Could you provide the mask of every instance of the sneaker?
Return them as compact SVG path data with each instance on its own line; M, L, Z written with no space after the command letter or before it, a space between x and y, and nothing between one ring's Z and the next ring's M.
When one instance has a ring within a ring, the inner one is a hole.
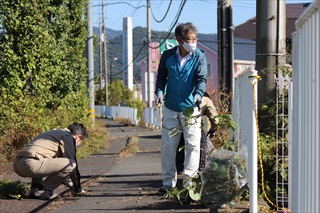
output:
M74 191L72 192L74 196L81 197L82 197L88 194L89 193L85 190L80 190L82 191Z
M164 185L159 189L159 193L164 194L168 192L166 191L170 191L174 189L175 188L170 186Z
M42 184L36 183L32 183L30 189L29 194L32 195L34 194L36 189L39 190L44 190L44 186Z
M54 194L52 190L44 189L40 189L36 187L32 188L30 190L29 196L37 198L43 200L48 200L59 199L61 196L58 194Z

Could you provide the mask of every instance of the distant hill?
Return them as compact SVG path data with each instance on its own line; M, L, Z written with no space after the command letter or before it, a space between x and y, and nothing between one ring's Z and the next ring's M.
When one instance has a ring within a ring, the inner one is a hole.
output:
M122 47L123 40L122 31L117 31L107 28L107 37L108 41L107 45L108 55L108 74L109 76L110 62L112 61L112 74L120 73L117 75L112 77L112 79L120 78L123 69L122 65L123 57L122 53L123 45ZM147 56L147 47L143 45L147 35L147 28L139 27L135 27L133 30L133 56L134 60L133 65L134 78L135 82L141 83L141 72L140 65L137 63ZM160 42L160 40L166 38L168 35L168 33L164 31L152 31L152 42ZM99 46L96 46L95 51L95 60L94 64L95 70L95 75L99 75ZM95 28L93 33L99 34L99 28ZM169 38L174 38L174 33L171 33ZM117 58L117 60L113 59Z
M110 39L111 39L122 34L122 31L118 31L107 28L106 30L107 34L107 38ZM93 33L98 35L100 33L99 28L100 27L93 27Z
M122 57L123 59L122 51L123 45L122 47L123 40L122 31L117 31L107 28L107 37L108 41L107 45L108 53L108 71L110 68L110 63L112 60L112 74L119 73L118 75L111 77L114 79L119 78L122 70ZM141 82L141 71L140 66L136 63L138 62L147 56L147 48L142 44L145 39L147 34L147 28L137 27L133 29L133 54L134 60L133 64L134 76L135 81L139 83ZM168 32L160 31L152 31L152 42L157 42L166 37ZM96 46L95 51L95 75L99 75L99 46ZM94 33L99 35L99 28L94 26ZM171 34L171 38L174 36ZM118 60L114 60L115 57Z

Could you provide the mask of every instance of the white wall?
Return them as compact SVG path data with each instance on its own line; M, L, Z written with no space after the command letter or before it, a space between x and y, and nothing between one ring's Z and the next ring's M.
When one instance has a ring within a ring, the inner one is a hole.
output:
M289 180L290 188L289 208L294 212L320 212L320 144L320 86L320 17L319 13L320 7L320 0L316 0L296 22L296 32L293 36L293 113L292 118L293 122L292 129L292 161L289 163L290 171L292 171L291 180Z

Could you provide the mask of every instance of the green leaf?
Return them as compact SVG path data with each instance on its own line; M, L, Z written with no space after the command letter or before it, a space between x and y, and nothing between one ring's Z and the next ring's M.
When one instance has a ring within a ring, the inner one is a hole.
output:
M183 111L183 115L186 117L191 117L194 112L194 108L192 107L188 107Z
M198 192L194 192L196 191L192 188L190 189L189 190L189 195L192 200L196 201L200 201L201 199L201 194Z

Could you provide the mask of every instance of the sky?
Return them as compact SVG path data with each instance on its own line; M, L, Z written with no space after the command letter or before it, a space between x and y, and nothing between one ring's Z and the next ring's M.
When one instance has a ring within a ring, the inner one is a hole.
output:
M99 24L102 19L102 9L101 4L104 3L105 23L106 27L115 30L122 30L122 23L123 17L132 17L132 24L134 29L136 26L147 27L147 15L146 4L147 0L92 0L93 10L92 8L93 26L99 26ZM217 32L217 0L186 0L186 1L180 15L177 23L191 22L198 28L198 33L209 34ZM150 15L150 25L152 30L161 31L169 31L178 13L181 1L179 0L172 0L171 6L170 4L170 0L150 0L150 3L152 12ZM232 0L233 16L233 23L235 27L245 22L249 19L256 16L256 0ZM280 0L282 1L286 1L287 4L313 2L316 0ZM170 8L165 18L164 17L169 6L170 5Z

